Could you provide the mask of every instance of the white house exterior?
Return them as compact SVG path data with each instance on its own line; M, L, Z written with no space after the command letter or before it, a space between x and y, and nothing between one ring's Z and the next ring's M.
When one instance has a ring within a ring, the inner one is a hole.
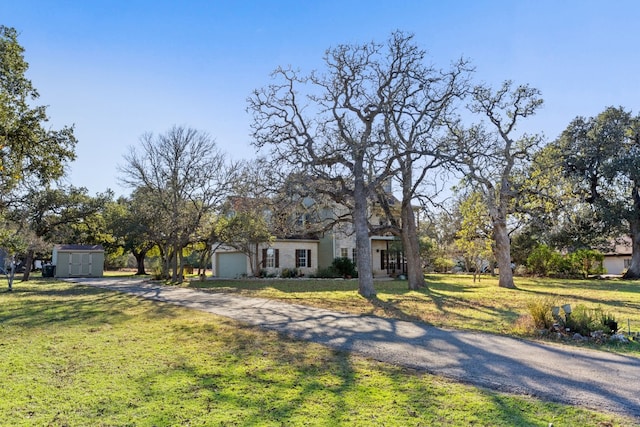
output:
M335 258L348 257L356 264L356 252L355 235L352 224L348 222L337 222L328 230L316 233L315 238L277 239L271 242L259 243L249 255L229 245L214 245L212 256L213 276L223 278L240 278L262 273L271 276L286 275L285 269L290 271L295 269L298 274L306 276L315 274L317 270L329 267ZM372 260L372 269L375 277L383 277L406 273L406 262L401 251L397 250L397 239L392 236L370 236ZM334 206L333 211L323 213L335 218L349 213L344 207ZM381 224L380 220L373 212L370 217L371 224Z
M278 276L282 274L285 269L294 270L300 275L308 276L314 274L318 267L319 240L311 239L277 239L271 243L259 243L252 254L248 255L228 245L219 246L212 254L212 268L214 277L227 278L239 278L252 276L262 271L268 275Z
M612 250L604 254L603 266L605 270L606 274L615 275L622 275L630 266L632 255L632 250L631 239L625 236L625 237L616 242L612 248Z

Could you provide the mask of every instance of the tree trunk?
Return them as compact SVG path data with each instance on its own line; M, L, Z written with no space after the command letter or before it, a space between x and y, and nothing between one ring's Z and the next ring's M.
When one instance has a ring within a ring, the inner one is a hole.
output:
M630 221L630 235L632 242L632 255L631 262L629 267L623 276L624 279L640 279L640 217Z
M362 168L362 161L356 163L354 170L354 208L352 212L353 222L356 238L356 251L358 275L359 293L363 296L367 298L375 296L375 291L373 283L372 258L371 255L371 245L369 237L368 216L368 200L364 183L364 174Z
M633 206L633 211L629 220L630 226L630 235L632 242L632 259L629 267L623 276L624 279L640 279L640 193L638 190L638 183L634 181L634 188L632 192Z
M198 271L198 276L201 277L201 276L206 274L207 266L207 261L210 257L210 249L208 249L212 246L207 245L207 249L205 249L201 252L199 260Z
M415 218L415 214L410 203L403 203L401 210L402 234L402 239L404 252L407 262L407 269L408 287L411 291L426 287L424 276L421 265L421 261L419 243Z
M30 276L30 273L32 269L34 254L34 250L30 248L27 252L26 258L24 263L25 267L25 270L23 274L23 278L22 281L28 281Z
M181 284L184 280L184 264L183 253L182 248L178 248L178 246L176 246L176 256L175 273L176 281Z
M139 251L133 250L132 253L136 260L137 269L136 274L137 275L146 275L145 267L144 263L146 255L146 251Z
M511 266L510 241L505 220L493 220L493 230L495 243L494 254L499 270L499 286L506 288L516 288L513 279L513 274Z

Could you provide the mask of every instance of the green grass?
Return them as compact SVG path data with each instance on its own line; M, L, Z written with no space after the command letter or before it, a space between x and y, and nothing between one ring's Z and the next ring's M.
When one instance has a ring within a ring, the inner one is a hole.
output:
M575 307L579 304L601 309L615 316L624 332L630 324L632 332L640 332L640 281L606 280L563 280L532 278L516 278L517 290L497 287L497 278L484 275L480 282L474 283L470 275L430 275L426 277L428 288L409 292L406 281L376 281L375 286L378 295L372 299L362 298L357 292L357 280L282 280L268 279L191 281L184 286L205 289L211 292L231 292L243 295L270 298L353 313L374 315L422 322L436 326L480 331L506 335L525 335L522 325L527 324L528 304L537 299L554 299L559 305L568 303ZM597 347L605 350L640 356L640 343L610 344Z
M632 426L637 420L539 401L529 397L514 397L461 384L411 370L376 362L314 344L287 339L275 333L250 327L212 315L98 289L45 280L35 280L28 283L16 283L14 293L0 291L0 425L5 426L321 426L463 426L472 425L547 426L551 421L555 425L606 426Z

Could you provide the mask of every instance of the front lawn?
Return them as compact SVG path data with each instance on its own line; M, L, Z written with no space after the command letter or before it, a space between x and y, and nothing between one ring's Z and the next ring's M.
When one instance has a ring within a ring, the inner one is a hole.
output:
M457 426L478 425L541 426L556 425L605 426L632 426L637 420L539 401L530 397L514 397L454 382L400 367L388 365L314 344L286 339L274 332L266 331L212 315L105 290L47 280L35 280L28 283L16 283L14 292L0 291L0 426L311 426ZM379 296L390 304L394 298L411 295L419 300L430 295L430 293L389 292ZM352 290L310 291L308 295L319 299L327 292L337 300ZM268 289L253 292L281 294L296 298L291 291ZM442 294L449 285L443 282L439 287ZM388 283L391 290L400 284Z

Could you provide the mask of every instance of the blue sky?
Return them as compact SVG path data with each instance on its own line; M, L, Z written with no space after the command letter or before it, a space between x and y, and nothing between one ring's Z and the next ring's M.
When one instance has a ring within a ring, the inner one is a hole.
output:
M430 61L444 68L460 56L470 59L476 68L476 80L496 85L508 79L540 88L545 102L543 109L525 125L528 131L543 132L549 140L555 138L576 115L593 116L609 105L621 106L640 114L640 33L637 29L640 12L640 1L545 0L355 1L250 1L40 0L0 0L0 24L17 28L30 67L28 75L40 93L40 103L47 105L53 128L75 124L78 140L77 159L71 166L69 182L89 189L92 194L111 188L118 194L130 193L117 184L117 165L144 132L163 133L175 124L190 126L209 133L232 158L255 158L256 151L250 144L250 118L246 111L246 100L253 89L268 85L270 72L279 65L291 65L306 71L322 68L322 55L327 48L344 43L383 42L394 29L414 33L416 42L430 53Z

